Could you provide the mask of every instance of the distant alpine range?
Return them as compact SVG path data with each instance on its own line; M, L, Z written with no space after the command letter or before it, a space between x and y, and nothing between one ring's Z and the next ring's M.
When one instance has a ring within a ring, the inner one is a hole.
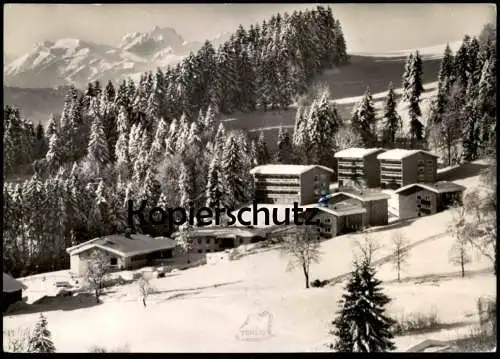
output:
M204 44L198 41L188 42L172 28L157 26L147 32L136 32L125 35L118 46L98 44L73 38L64 38L54 41L46 41L36 44L31 51L17 58L4 54L4 86L28 88L55 88L61 86L74 85L79 88L85 88L89 81L98 80L105 83L109 80L116 81L129 77L133 79L138 79L141 73L147 71L177 63L190 52L198 50ZM231 35L224 33L211 41L215 49Z

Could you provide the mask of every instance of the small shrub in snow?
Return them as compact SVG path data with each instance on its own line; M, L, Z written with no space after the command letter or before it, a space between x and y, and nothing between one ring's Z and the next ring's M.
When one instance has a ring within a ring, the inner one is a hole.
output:
M485 331L481 329L471 330L468 335L458 338L453 341L453 345L456 346L459 352L487 352L491 351L496 348L497 342L496 334L492 334Z
M477 301L478 315L481 328L484 332L488 332L492 334L496 335L497 329L496 303L496 298L492 297L479 297Z
M434 309L431 313L410 313L408 316L403 313L393 326L391 331L395 335L403 335L411 333L438 330L440 325L437 313Z
M4 352L17 353L29 352L29 348L30 330L25 328L26 329L8 330L3 332Z
M328 285L328 281L322 281L318 279L317 279L312 282L311 283L311 287L317 288L324 287L327 283Z

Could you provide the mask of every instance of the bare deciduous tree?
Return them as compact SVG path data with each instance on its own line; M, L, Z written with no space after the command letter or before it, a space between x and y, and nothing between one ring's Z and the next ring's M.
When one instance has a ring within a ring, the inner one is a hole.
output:
M138 282L139 288L141 294L144 307L146 307L146 301L148 296L154 292L154 291L148 279L143 275L142 275Z
M496 187L496 164L492 164L482 176L485 189L484 193L477 192L472 192L464 197L464 212L469 213L473 219L471 220L464 215L463 224L461 227L461 234L465 241L469 243L472 248L491 261L496 275L496 241L497 237L496 228L497 224Z
M362 144L362 140L360 136L349 126L342 126L337 132L334 136L334 143L337 150L341 150L349 148L358 146Z
M397 272L397 279L399 283L400 277L401 270L407 265L407 261L409 254L408 247L408 242L405 238L401 232L395 232L392 238L393 250L393 255L392 259L394 267Z
M106 257L103 253L98 251L94 251L91 255L88 261L87 268L85 272L84 279L88 284L90 289L94 291L97 303L99 303L99 297L102 293L104 285L104 282L109 271L108 262Z
M466 206L456 206L454 209L453 220L450 226L450 231L453 233L454 241L450 250L450 262L455 265L460 265L462 278L465 277L465 265L471 262L470 251L470 239L471 235L470 231L470 227L467 222L466 214L467 208Z
M355 254L355 258L354 263L360 263L365 262L371 265L375 254L382 246L373 238L367 235L360 241L356 241L354 245L357 252Z
M291 270L299 266L302 268L305 278L306 288L309 288L309 276L311 263L315 262L315 263L319 262L321 255L319 248L320 246L319 237L315 226L310 226L303 225L295 227L297 231L285 237L283 244L283 248L284 252L291 256L287 269L287 270Z

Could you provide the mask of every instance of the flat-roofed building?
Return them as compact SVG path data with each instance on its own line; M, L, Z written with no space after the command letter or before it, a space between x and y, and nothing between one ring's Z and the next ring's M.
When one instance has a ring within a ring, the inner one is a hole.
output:
M376 148L362 148L354 147L340 151L335 154L335 158L337 159L337 179L338 177L339 188L352 183L366 187L380 187L380 163L376 156L385 151L384 149Z
M320 197L329 193L329 188L331 177L335 170L319 165L296 165L274 164L272 165L264 165L253 168L250 172L254 177L255 185L255 199L257 203L270 204L274 203L279 204L290 204L296 202L300 204L316 203Z
M434 183L437 179L437 160L438 156L429 152L422 150L393 149L380 154L377 157L380 162L380 179L381 187L395 189L414 183Z

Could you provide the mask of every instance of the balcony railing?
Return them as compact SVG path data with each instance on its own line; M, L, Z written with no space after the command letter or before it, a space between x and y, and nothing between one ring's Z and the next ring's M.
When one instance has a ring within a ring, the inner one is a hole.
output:
M397 173L398 172L393 173L389 172L383 172L381 175L382 178L387 177L393 178L397 177L395 178L400 178L402 177L402 173L401 172Z
M300 188L298 189L282 188L268 188L264 189L257 189L255 190L259 193L283 193L296 194L300 194Z
M300 184L300 180L297 178L255 178L255 183L269 184L273 183L282 184L286 183L293 184Z

